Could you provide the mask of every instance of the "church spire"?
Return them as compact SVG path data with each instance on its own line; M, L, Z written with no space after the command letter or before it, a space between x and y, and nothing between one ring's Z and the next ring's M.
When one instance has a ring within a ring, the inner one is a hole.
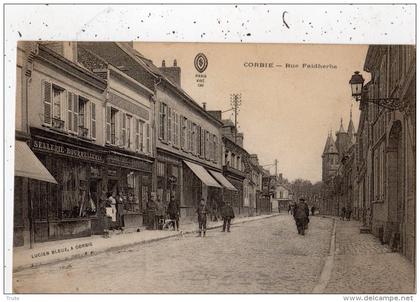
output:
M352 108L351 106L350 113L350 121L349 121L347 133L348 133L350 140L350 141L353 145L355 142L355 128L352 119Z
M346 133L345 132L343 125L343 118L341 118L340 123L340 128L338 132L340 133L344 133L342 132Z

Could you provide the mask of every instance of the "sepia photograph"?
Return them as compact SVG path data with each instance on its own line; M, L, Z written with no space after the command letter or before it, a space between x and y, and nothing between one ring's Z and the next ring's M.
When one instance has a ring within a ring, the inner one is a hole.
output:
M20 30L15 49L15 78L12 124L5 124L4 131L14 139L12 170L8 174L11 183L10 200L5 199L5 207L12 212L9 236L5 238L11 248L11 295L24 294L286 294L399 295L397 301L412 301L416 291L416 45L388 39L386 43L310 43L294 41L279 42L209 41L162 41L113 35L111 39L28 39ZM274 8L281 30L288 31L298 24L291 10L279 7ZM348 6L320 7L321 14L337 14L331 19L339 26L359 27L340 15ZM304 32L319 26L317 17L300 22ZM235 21L230 17L214 17L212 28ZM144 7L136 7L144 12L135 22L144 24L151 13ZM243 18L243 39L255 35ZM190 15L185 22L193 27L202 20ZM415 12L415 5L403 5L394 9ZM222 26L219 35L230 36L230 30ZM388 25L399 21L383 14ZM181 34L175 26L167 35ZM270 14L266 7L258 6L262 13Z

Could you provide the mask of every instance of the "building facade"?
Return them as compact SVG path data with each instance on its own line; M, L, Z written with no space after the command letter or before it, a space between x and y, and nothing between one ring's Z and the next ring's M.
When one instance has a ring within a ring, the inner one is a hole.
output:
M391 46L370 46L365 61L364 70L371 73L371 79L366 91L368 99L396 97L403 105L401 110L391 111L372 103L360 105L364 120L370 127L371 131L367 136L368 152L362 164L369 165L371 170L367 171L368 175L367 195L369 210L367 220L373 233L380 238L382 242L389 243L393 249L398 250L414 263L415 257L415 132L416 127L415 118L415 46L406 46L395 45ZM364 145L360 149L366 152ZM366 139L359 143L364 144Z

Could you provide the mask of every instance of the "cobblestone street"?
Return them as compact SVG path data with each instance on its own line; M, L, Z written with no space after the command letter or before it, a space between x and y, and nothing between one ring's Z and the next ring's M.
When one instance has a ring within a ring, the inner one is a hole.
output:
M298 235L291 215L281 215L276 217L232 226L232 233L223 233L218 229L208 231L208 238L198 238L192 235L165 240L106 253L91 257L58 263L21 271L14 274L14 290L19 293L28 292L55 292L68 293L72 292L115 293L287 293L310 293L315 285L323 266L323 257L328 253L332 223L330 219L312 218L310 229L305 237Z
M72 260L20 271L14 274L14 291L18 293L225 293L311 293L320 282L320 277L322 272L328 276L326 286L321 288L323 293L412 293L414 289L414 270L412 265L398 253L392 253L374 237L369 234L359 234L359 222L336 220L336 235L333 265L329 271L324 265L329 254L333 222L332 218L311 217L309 230L304 237L297 234L292 216L284 214L270 218L234 225L231 233L221 233L220 229L210 230L206 238L197 238L195 234L190 234L104 253L95 256Z

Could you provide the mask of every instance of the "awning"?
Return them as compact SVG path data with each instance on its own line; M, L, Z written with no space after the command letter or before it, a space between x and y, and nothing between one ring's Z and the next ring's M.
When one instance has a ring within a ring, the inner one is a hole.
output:
M21 141L15 141L15 176L25 177L39 180L53 183L57 184L57 182L47 169L35 155L26 143Z
M209 170L209 171L214 178L226 188L233 191L237 191L237 190L221 173L215 171Z
M197 164L187 161L184 160L185 163L193 172L204 184L208 186L222 188L216 180L207 172L205 168Z

